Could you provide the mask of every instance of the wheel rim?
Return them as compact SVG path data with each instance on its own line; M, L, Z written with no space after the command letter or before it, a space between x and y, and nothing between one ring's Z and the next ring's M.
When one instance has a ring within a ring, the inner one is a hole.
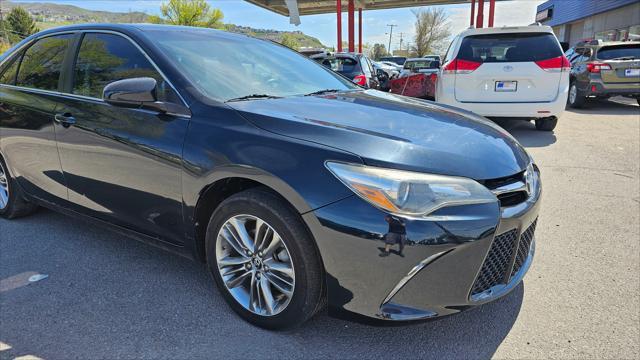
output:
M571 104L575 103L577 96L577 89L575 85L572 85L570 88L569 99Z
M285 309L292 298L295 286L295 276L293 262L286 246L280 235L265 221L255 216L242 214L234 216L227 220L218 232L216 246L216 256L218 271L227 289L236 301L246 309L257 315L266 316L277 315Z
M1 162L0 165L0 210L3 210L8 205L9 197L9 192L8 175Z

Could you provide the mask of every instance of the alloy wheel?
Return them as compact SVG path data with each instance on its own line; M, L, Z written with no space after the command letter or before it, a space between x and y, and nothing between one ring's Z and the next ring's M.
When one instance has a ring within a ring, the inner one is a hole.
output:
M9 194L8 173L4 168L2 163L0 161L0 210L4 209L8 205L9 199Z
M217 268L225 286L235 300L246 309L257 315L266 316L277 315L285 309L292 298L295 286L295 278L293 262L289 252L284 242L278 233L265 221L255 216L249 215L235 215L226 221L220 229L217 236L216 249Z
M575 84L572 84L570 88L569 94L569 98L570 104L574 104L576 102L577 96L577 88Z

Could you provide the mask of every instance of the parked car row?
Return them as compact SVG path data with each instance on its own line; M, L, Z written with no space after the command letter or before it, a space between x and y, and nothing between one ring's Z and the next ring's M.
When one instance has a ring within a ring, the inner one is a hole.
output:
M366 81L367 72L345 73L361 85L402 95L427 99L471 111L489 118L502 118L534 120L537 129L547 131L554 129L567 104L572 107L582 107L589 98L605 99L614 96L634 97L640 105L640 42L604 42L596 40L578 43L573 49L559 42L550 27L536 24L528 26L475 29L471 28L456 36L451 43L443 60L437 55L429 55L419 58L409 58L397 56L381 58L379 62L372 62L375 69L382 69L388 76L381 81L375 72L374 81ZM398 75L394 72L392 68L400 69Z

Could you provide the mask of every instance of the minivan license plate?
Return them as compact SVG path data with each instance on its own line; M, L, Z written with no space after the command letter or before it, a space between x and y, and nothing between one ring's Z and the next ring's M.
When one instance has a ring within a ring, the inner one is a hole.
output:
M625 72L625 76L628 77L640 77L640 69L626 69Z
M517 91L517 81L496 81L495 84L495 91L498 92L513 92Z

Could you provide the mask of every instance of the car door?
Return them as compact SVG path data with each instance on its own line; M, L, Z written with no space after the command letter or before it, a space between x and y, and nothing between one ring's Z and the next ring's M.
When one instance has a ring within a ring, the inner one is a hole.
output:
M592 55L592 48L583 47L581 48L576 48L574 55L570 61L571 67L571 73L577 82L577 87L581 90L586 89L590 80L589 73L586 64L589 60Z
M183 238L181 176L183 143L189 121L188 116L167 115L147 110L113 106L101 100L103 88L111 82L128 78L149 77L156 79L158 84L157 93L160 101L184 105L180 97L137 44L123 34L107 32L85 32L78 41L75 59L70 64L64 91L69 94L61 102L56 112L56 132L62 167L69 191L69 199L76 208L93 216L163 240L181 242Z
M0 77L0 149L10 170L23 190L39 199L59 205L67 201L67 190L57 151L53 118L58 102L62 68L74 35L70 33L47 36L36 40L17 52L3 64L3 71Z

